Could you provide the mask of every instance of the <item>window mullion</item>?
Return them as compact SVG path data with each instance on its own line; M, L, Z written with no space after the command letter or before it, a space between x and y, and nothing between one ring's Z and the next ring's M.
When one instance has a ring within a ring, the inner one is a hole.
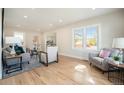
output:
M85 49L86 47L86 28L84 28L83 35L84 38L83 43Z

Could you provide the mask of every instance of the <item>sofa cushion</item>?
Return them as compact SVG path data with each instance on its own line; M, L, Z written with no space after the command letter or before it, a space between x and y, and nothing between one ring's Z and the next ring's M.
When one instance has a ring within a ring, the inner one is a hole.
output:
M106 50L101 50L99 54L99 57L104 58L109 57L111 52L112 51Z
M10 53L12 50L10 47L7 47L6 50L7 51Z
M97 57L93 57L93 60L98 64L103 64L101 63L105 60L103 58Z

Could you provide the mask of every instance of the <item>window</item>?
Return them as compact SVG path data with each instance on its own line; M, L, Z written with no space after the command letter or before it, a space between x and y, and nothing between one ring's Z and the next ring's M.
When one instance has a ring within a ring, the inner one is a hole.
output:
M74 47L77 48L82 48L83 44L82 40L83 42L83 29L75 29L74 34Z
M95 26L91 27L86 28L86 48L91 49L97 50L97 27Z
M24 36L24 33L22 32L14 32L14 37L15 37L19 38L23 43Z
M18 39L14 42L18 42L19 45L23 45L24 43L24 33L22 32L14 32L14 37L16 37Z
M81 28L77 28L73 30L73 48L78 48L79 49L83 48L97 50L98 48L98 25L94 25L96 26L90 26Z

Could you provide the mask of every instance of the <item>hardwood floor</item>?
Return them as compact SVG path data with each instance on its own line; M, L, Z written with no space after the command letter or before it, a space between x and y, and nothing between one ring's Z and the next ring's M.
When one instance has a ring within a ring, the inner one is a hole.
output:
M105 84L110 84L112 83L107 80L107 76L106 74L102 74L102 72L98 69L94 67L90 67L90 66L87 61L83 61L78 59L62 56L60 56L59 59L59 63L53 63L48 66L49 67L42 66L38 68L32 69L31 71L22 73L12 77L6 79L0 80L0 84L3 85L8 85L15 84L19 85L22 84L26 85L29 84L43 84L41 85L47 84L52 85L50 84L59 85L57 84L62 85L60 84L65 85L80 85L100 84L100 85Z

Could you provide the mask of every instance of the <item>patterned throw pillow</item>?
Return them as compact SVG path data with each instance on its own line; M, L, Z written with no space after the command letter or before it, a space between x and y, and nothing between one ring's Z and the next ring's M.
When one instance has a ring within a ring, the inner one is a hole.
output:
M109 57L111 52L107 50L101 50L99 54L99 57L103 58L108 57Z

